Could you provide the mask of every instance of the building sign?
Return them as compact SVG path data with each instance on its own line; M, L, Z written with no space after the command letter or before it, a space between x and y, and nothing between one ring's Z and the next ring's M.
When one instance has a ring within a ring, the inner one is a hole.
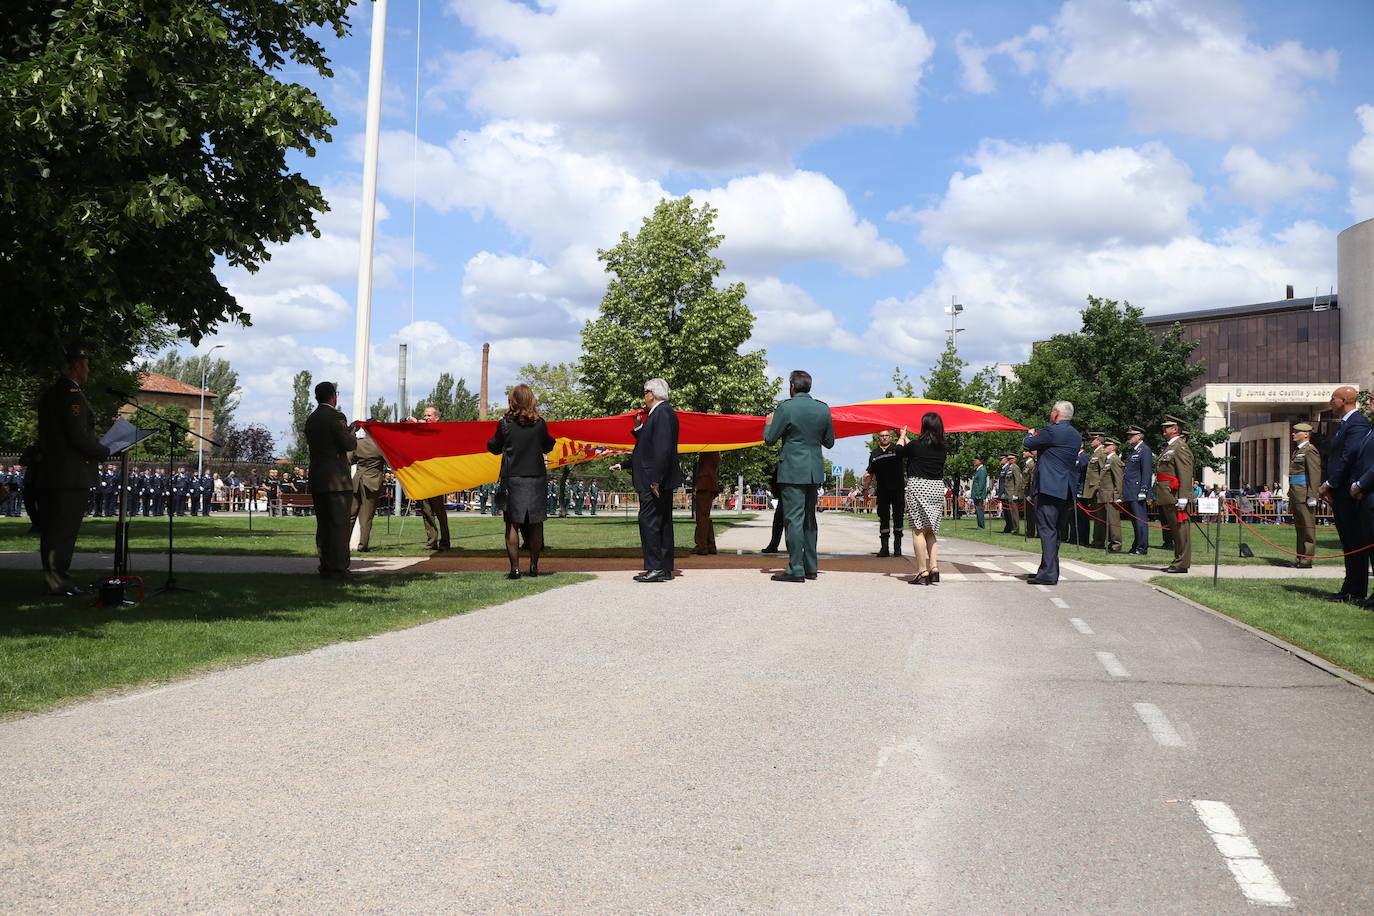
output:
M1337 384L1330 385L1257 385L1229 386L1207 385L1207 396L1209 400L1223 401L1227 400L1227 389L1230 388L1232 400L1272 402L1307 403L1318 403L1327 401Z

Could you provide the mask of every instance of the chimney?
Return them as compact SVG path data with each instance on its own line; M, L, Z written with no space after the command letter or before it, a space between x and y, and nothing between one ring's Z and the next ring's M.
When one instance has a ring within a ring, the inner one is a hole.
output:
M488 416L488 371L490 344L488 342L483 344L480 386L479 419L486 420Z
M1291 284L1286 286L1286 293L1285 298L1290 300L1294 298L1294 288Z

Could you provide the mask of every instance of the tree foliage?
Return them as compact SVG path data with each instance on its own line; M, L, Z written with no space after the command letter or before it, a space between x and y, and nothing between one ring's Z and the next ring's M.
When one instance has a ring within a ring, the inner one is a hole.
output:
M146 371L162 374L199 388L204 384L205 389L218 395L213 401L212 423L213 429L208 435L215 440L223 442L232 428L234 414L240 402L237 372L233 370L229 362L223 359L212 359L207 355L194 355L183 358L176 350L165 354L146 367Z
M10 332L0 337L0 363L47 377L65 340L85 338L105 365L124 366L165 327L193 343L222 322L250 320L214 273L218 264L255 270L270 257L268 246L315 229L315 214L328 208L320 190L287 164L288 154L313 155L316 143L328 141L333 118L309 88L281 79L286 68L332 76L319 31L347 34L347 0L16 0L7 4L0 42L0 288Z
M302 370L293 377L293 395L291 409L291 431L293 438L293 443L288 453L288 457L297 464L303 464L308 460L309 452L304 430L305 424L313 408L313 379L310 370Z
M143 413L129 419L141 428L158 430L155 434L149 436L129 449L130 461L134 463L152 463L156 466L164 466L169 461L169 438L170 434L171 466L166 468L168 474L174 473L177 462L185 462L195 455L195 446L191 443L185 430L189 428L189 415L186 409L178 405L144 405L145 409L177 425L173 428L160 423ZM104 432L98 428L97 433Z
M897 393L904 397L916 397L993 408L997 393L997 381L994 367L988 366L974 372L965 380L970 364L959 357L955 348L948 343L940 356L921 380L920 390L899 368L894 369L893 383ZM949 448L946 470L949 477L970 477L974 471L973 459L1013 449L1019 450L1021 435L1002 433L954 433L947 436ZM919 433L917 429L910 432L913 436Z
M479 415L478 397L467 389L465 379L459 378L456 383L451 373L445 372L440 375L432 391L424 398L417 401L412 414L415 418L422 418L425 407L432 406L438 410L440 421L468 421L477 420Z
M231 463L260 463L270 461L274 458L274 441L270 432L261 424L250 424L244 427L233 427L225 434L222 446L217 456L218 460Z
M1054 402L1068 399L1075 405L1074 426L1084 433L1093 428L1120 438L1130 424L1145 426L1147 441L1156 452L1160 443L1159 420L1168 413L1185 421L1192 450L1200 465L1217 466L1210 447L1229 438L1229 429L1205 435L1201 430L1206 404L1200 396L1185 404L1180 397L1205 370L1189 361L1196 344L1186 340L1178 324L1159 338L1141 321L1142 309L1127 303L1090 296L1077 332L1056 335L1036 346L1026 364L1016 366L1017 380L1003 391L997 409L1031 428L1043 425Z
M369 419L374 421L385 422L393 422L395 415L395 407L386 403L385 397L380 397L370 406L369 415Z

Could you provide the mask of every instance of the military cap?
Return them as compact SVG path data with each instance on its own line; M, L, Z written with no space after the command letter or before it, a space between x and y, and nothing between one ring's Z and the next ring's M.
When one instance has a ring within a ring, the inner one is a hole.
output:
M1008 453L1003 455L1003 459L1010 459L1015 460L1018 456L1012 453Z
M1178 418L1172 415L1165 415L1161 422L1161 427L1173 425L1182 429L1185 427L1185 423Z
M1312 432L1314 427L1309 423L1303 422L1292 425L1292 430L1302 432Z
M73 341L64 346L63 351L63 356L68 364L74 363L89 358L89 352L81 342Z
M1146 435L1146 430L1141 425L1133 425L1126 428L1127 435L1131 435L1135 434Z
M1091 430L1087 433L1087 437L1090 439L1103 437L1103 433L1099 431L1091 431Z
M1120 443L1117 439L1113 437L1108 436L1103 438L1104 444L1108 444L1120 447Z

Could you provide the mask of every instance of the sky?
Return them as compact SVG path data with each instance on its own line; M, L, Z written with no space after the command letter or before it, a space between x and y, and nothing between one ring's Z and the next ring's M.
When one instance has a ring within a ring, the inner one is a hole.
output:
M448 370L477 391L482 343L491 343L491 397L498 401L522 364L576 360L582 325L595 315L608 280L596 252L635 232L660 198L687 195L716 209L726 281L745 282L756 325L748 349L765 348L770 372L811 371L815 396L835 406L884 396L896 366L916 380L947 345L952 300L961 304L959 355L976 366L1026 360L1031 342L1075 328L1088 295L1131 301L1148 315L1274 300L1327 292L1336 285L1336 233L1374 213L1374 3L1316 0L1304 4L1210 0L1095 0L934 3L887 0L543 0L391 0L387 29L368 401L397 399L398 344L408 343L411 403ZM350 414L365 106L372 6L361 5L348 38L327 37L335 78L288 70L283 76L314 88L338 120L331 143L291 164L324 189L333 209L319 219L321 234L274 247L272 260L254 275L222 265L218 275L252 315L252 328L228 328L206 341L241 374L239 423L261 422L285 444L293 375L302 369L341 383L340 405ZM864 461L862 439L842 440L830 456L845 467Z

